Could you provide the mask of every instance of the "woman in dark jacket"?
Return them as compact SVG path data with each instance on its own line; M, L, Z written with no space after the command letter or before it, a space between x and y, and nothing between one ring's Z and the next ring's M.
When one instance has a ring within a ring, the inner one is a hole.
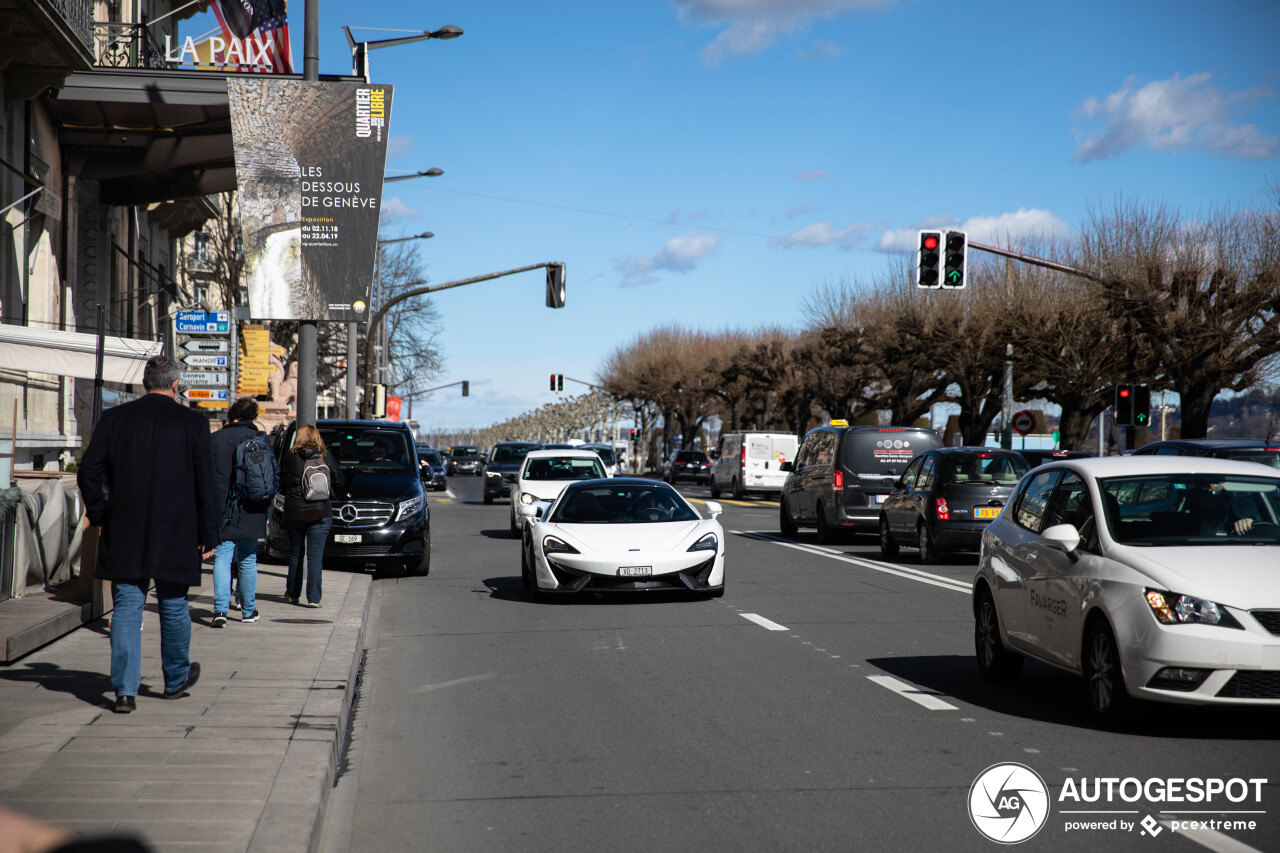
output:
M308 607L320 607L321 597L323 551L332 520L331 497L342 489L344 480L339 464L326 449L317 429L311 425L304 425L298 429L293 448L284 455L280 472L284 519L291 543L286 598L289 603L299 603L302 592L302 562L304 551L306 556L306 595ZM326 469L328 474L328 493L316 488Z
M212 435L210 440L218 493L218 506L223 508L219 545L215 552L214 573L214 616L211 624L219 628L226 624L229 606L234 607L238 602L244 622L257 622L256 596L258 540L264 537L271 498L258 502L242 501L232 494L236 477L236 452L240 444L255 437L265 440L265 435L257 430L254 421L259 413L257 404L252 397L241 397L229 407L228 421L222 429ZM234 562L239 565L239 582L233 598L231 587Z

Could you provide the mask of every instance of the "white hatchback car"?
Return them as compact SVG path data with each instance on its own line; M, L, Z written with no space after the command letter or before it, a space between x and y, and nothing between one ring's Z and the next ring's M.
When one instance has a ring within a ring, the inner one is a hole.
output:
M1042 466L1025 475L1000 516L985 529L973 589L976 655L980 672L990 682L1012 681L1018 675L1025 655L1085 677L1090 710L1102 721L1122 717L1131 698L1193 704L1280 705L1280 472L1250 463L1208 458L1131 456L1075 459Z
M569 482L607 477L602 458L595 451L574 449L532 450L526 455L515 482L511 488L511 504L510 527L512 533L518 535L521 530L522 519L517 510L520 505L530 505L538 501L554 500Z

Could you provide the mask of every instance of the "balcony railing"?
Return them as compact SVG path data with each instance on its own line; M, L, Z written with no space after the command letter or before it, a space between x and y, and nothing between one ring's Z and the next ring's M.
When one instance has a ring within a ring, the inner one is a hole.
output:
M89 0L40 0L41 4L47 7L65 21L70 29L83 44L85 48L92 49L94 45L94 24L92 16L92 9L93 3Z
M96 44L97 65L106 67L129 68L164 69L168 67L164 59L163 50L145 25L141 24L114 22L98 22L93 24L94 39Z

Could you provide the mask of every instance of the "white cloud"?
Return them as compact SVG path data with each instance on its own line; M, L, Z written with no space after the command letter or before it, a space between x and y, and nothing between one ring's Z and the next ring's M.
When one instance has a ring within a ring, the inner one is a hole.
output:
M838 57L841 53L839 46L829 40L819 39L815 41L812 49L805 51L801 51L801 56L806 59L830 59Z
M656 272L662 270L685 273L692 271L703 260L718 251L721 238L715 234L690 233L668 240L659 251L651 255L636 257L621 256L613 258L612 263L622 275L622 286L637 286L651 283L657 280Z
M855 11L877 9L891 4L895 0L670 0L677 9L680 21L723 28L713 41L703 50L703 61L714 66L728 56L763 52L780 36L791 34L805 28L817 18L829 18ZM834 47L832 43L819 41L818 48L821 52Z
M820 170L812 170L793 175L791 179L794 182L808 182L826 179L828 174L826 170L818 169Z
M1208 85L1212 75L1198 72L1183 79L1180 75L1139 86L1136 78L1130 77L1119 90L1101 99L1089 97L1076 108L1075 114L1092 123L1101 122L1101 127L1085 134L1073 128L1078 141L1072 160L1082 163L1115 157L1136 146L1143 146L1158 152L1191 149L1211 150L1223 156L1262 160L1274 157L1280 149L1280 140L1266 136L1253 124L1233 124L1233 118L1250 108L1255 101L1271 97L1273 92L1262 88L1232 92Z
M854 248L861 243L867 234L875 226L865 223L856 223L837 230L830 220L811 224L783 238L772 238L769 242L769 246L783 248L835 246L844 249Z
M404 220L420 220L419 213L407 205L398 197L383 200L380 220L381 224Z
M787 215L787 219L792 219L812 211L814 209L812 205L805 203L793 206L788 212Z
M1022 240L1065 234L1070 230L1068 224L1047 210L1019 208L1016 212L990 216L973 217L963 221L948 217L932 217L908 228L886 231L879 238L876 245L877 250L893 252L916 251L918 232L925 229L944 228L966 231L970 241L998 245L1008 242L1018 243Z
M387 162L395 162L401 157L407 154L412 149L413 139L412 135L393 136L388 139L387 156Z

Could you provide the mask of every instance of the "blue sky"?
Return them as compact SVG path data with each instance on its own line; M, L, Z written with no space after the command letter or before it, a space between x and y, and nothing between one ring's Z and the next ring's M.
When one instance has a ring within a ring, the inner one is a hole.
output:
M396 85L389 170L445 169L445 176L386 185L384 238L431 230L436 238L419 243L428 276L435 283L551 260L568 263L567 308L546 310L541 271L439 293L446 372L430 384L470 379L470 398L453 389L415 400L414 416L426 428L489 425L552 401L548 373L592 380L606 355L647 329L670 322L708 329L801 324L801 302L816 286L877 276L923 225L963 225L975 241L1075 229L1091 207L1130 196L1165 201L1193 213L1218 205L1258 203L1280 176L1280 51L1280 5L1273 1L1028 3L901 0L626 0L351 3L321 2L321 72L347 73L351 64L341 25L425 29L457 25L464 37L372 51L373 80ZM302 1L290 3L295 62L302 68Z

